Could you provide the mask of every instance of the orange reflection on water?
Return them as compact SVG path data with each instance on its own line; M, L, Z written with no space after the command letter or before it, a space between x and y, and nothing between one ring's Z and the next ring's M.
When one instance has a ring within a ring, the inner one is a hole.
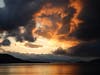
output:
M8 66L0 67L0 74L7 75L78 75L77 72L78 74L79 67L75 65L60 64L59 65L57 64L32 64L34 65L29 65L25 66L27 65L23 66Z

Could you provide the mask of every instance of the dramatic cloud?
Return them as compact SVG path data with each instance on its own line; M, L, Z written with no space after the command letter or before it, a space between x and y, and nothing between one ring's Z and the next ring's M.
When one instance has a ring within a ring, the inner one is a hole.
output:
M83 25L82 23L79 28L76 32L76 36L80 39L85 40L89 40L100 39L100 34L99 36L100 30L100 20L99 22L100 17L100 13L99 8L100 10L100 5L99 1L93 1L89 0L85 2L85 6L81 14L80 13L80 18L83 19L84 23L83 21Z
M39 3L35 3L34 0L28 0L30 1L26 0L4 0L5 6L7 7L0 9L0 28L7 29L7 30L16 28L17 27L21 25L26 25L27 22L31 19L33 18L31 18L33 13L37 10L39 6L37 4Z
M41 6L45 4L47 2L51 2L56 6L67 4L69 3L69 0L0 0L0 32L2 32L2 30L7 30L9 34L9 35L14 36L18 37L17 38L16 40L18 40L22 41L22 39L30 41L34 41L34 40L31 34L32 34L32 29L35 25L35 23L33 19L32 21L33 14L39 11L40 8L41 10ZM87 42L83 44L83 42L79 44L79 45L72 48L71 49L70 53L71 51L72 55L81 56L99 56L100 54L100 40L99 42L100 36L100 20L99 22L100 17L100 13L99 9L100 5L99 1L85 0L83 1L85 1L83 10L82 10L80 15L79 16L80 19L82 19L83 23L82 22L78 29L79 30L77 30L71 35L77 38L82 41L83 41ZM72 17L73 17L73 16L72 12L73 13L77 11L74 9L70 11L69 11L71 14L66 20L66 16L64 19L63 17L64 23L65 24L70 22L68 20ZM21 33L20 35L20 31L19 33L18 28L21 26L23 26L25 29L26 30L25 33ZM5 44L9 45L10 44L9 40L5 40L3 44L5 45ZM91 42L89 41L94 41L92 40L96 40L95 42ZM59 54L60 52L61 51L56 52ZM62 54L65 52L61 52Z
M54 3L55 4L59 4L59 3L61 4L68 3L68 0L67 1L63 0L55 0L57 1L49 0L37 0L39 1L35 0L4 0L4 2L3 4L3 0L0 3L2 3L2 5L5 4L6 7L5 8L1 8L0 11L0 30L1 28L6 29L13 29L19 26L26 25L30 22L27 22L32 19L32 14L38 11L42 5L43 4L49 1ZM79 17L82 19L83 19L84 22L80 27L76 33L78 38L83 39L95 39L100 37L98 33L100 32L99 29L100 28L99 17L100 16L99 12L98 8L99 10L99 2L97 1L93 1L89 0L87 1L86 1L85 5L83 6L85 6ZM85 34L86 33L88 34Z
M70 54L74 56L89 57L100 57L100 33L99 35L100 31L100 20L99 22L100 16L100 11L97 9L100 9L100 5L99 1L94 1L88 0L88 2L87 0L84 8L81 14L80 13L80 18L83 19L84 22L82 23L76 32L75 35L78 39L85 41L85 43L82 43L76 46L71 48L69 51Z
M86 43L80 44L77 46L73 47L69 49L68 54L75 56L86 57L100 57L100 40L96 41L94 41Z
M31 41L32 39L32 32L31 34L32 29L35 25L35 23L32 19L33 16L32 16L35 12L39 11L40 8L41 10L41 5L42 7L45 3L49 2L53 3L53 5L57 6L65 4L67 5L69 0L68 1L64 0L55 0L57 1L49 0L38 0L40 1L34 0L28 0L30 1L24 0L4 0L5 6L5 8L2 8L0 11L0 17L1 15L0 20L0 30L5 30L9 31L10 35L16 35L17 32L18 34L17 30L18 32L18 27L23 26L25 27L26 31L23 35L24 37L24 39L29 40ZM18 39L20 39L19 37ZM30 36L27 36L28 35Z
M26 25L28 21L32 19L32 14L38 11L38 8L39 10L44 3L45 5L45 3L50 1L51 2L55 4L56 4L56 1L58 5L68 3L68 1L64 0L55 0L57 1L49 0L37 0L39 1L35 0L4 0L5 8L0 9L0 28L7 29L7 30L16 28L17 27L21 25ZM3 6L3 3L1 2L0 3L2 3Z

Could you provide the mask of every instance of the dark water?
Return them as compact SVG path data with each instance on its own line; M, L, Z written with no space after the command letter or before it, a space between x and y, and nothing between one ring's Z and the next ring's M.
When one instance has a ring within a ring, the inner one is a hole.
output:
M100 65L98 64L44 64L40 63L42 64L4 64L0 65L0 75L100 75Z

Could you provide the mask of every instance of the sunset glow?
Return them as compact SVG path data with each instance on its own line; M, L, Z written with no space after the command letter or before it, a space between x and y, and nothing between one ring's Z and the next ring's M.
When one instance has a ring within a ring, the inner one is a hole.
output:
M37 12L32 15L33 19L35 22L35 28L33 28L31 32L32 32L32 37L37 39L33 42L24 41L22 42L18 42L14 41L14 38L10 38L11 42L14 42L8 47L1 47L4 49L8 50L8 51L13 49L14 47L14 52L26 53L43 54L52 54L53 51L55 51L60 48L67 51L68 49L69 48L77 45L81 42L80 41L73 37L69 37L70 35L71 34L78 28L79 24L83 22L83 21L78 18L79 14L80 14L83 7L82 1L80 0L70 0L68 4L69 5L53 5L53 3L52 2L48 2L40 8L41 9L37 11ZM20 33L22 33L22 35L25 31L26 30L22 28L24 27L20 27ZM67 20L64 19L66 18ZM65 20L65 24L64 22Z

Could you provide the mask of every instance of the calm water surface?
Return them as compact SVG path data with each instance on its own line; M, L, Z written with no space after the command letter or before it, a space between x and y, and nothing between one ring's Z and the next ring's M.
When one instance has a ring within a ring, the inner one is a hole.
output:
M100 65L98 64L44 64L40 63L42 64L4 64L0 65L0 75L100 75Z

